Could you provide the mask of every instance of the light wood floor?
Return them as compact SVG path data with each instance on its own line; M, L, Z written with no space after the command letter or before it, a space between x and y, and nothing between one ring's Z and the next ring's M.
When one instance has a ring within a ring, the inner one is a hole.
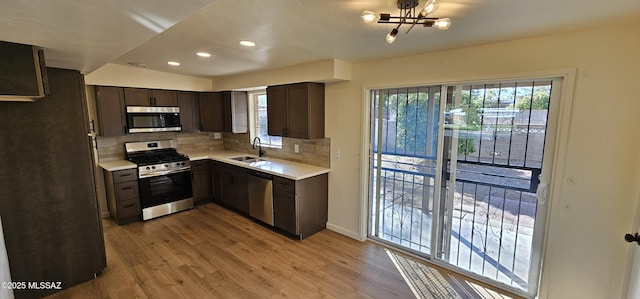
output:
M110 220L103 220L108 267L98 278L52 295L48 298L282 298L414 298L413 294L387 254L385 247L371 242L359 242L331 231L325 230L302 241L290 239L215 204L203 204L192 210L148 221L119 226Z

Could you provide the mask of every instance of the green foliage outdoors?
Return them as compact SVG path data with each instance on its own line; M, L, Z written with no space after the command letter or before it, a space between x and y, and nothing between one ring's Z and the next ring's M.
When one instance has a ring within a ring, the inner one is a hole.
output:
M427 136L437 136L437 118L439 114L439 92L434 99L429 99L427 92L409 89L404 89L383 95L385 118L389 120L395 120L396 126L396 142L395 147L398 152L435 155L435 148L433 153L427 153ZM455 116L450 119L462 131L480 131L483 127L483 119L482 110L488 108L498 108L524 110L548 109L551 89L551 85L533 86L517 86L495 87L487 85L480 85L476 86L468 86L462 91L459 106L461 111L457 112ZM475 135L468 134L460 138L458 144L458 154L470 154L476 152ZM505 126L513 124L495 123L494 127ZM446 106L446 111L453 111L450 103ZM430 101L436 101L430 105ZM488 126L485 121L484 126Z
M393 114L397 125L396 138L396 148L398 152L421 155L431 155L435 156L435 146L432 146L433 151L428 153L427 136L436 136L437 132L437 127L433 125L437 120L439 113L439 106L440 99L438 94L430 101L428 93L424 89L418 90L407 89L384 95L384 101L385 105L384 109L388 119L393 119Z
M475 138L464 137L458 139L458 154L465 155L471 154L475 152L476 152L475 142Z

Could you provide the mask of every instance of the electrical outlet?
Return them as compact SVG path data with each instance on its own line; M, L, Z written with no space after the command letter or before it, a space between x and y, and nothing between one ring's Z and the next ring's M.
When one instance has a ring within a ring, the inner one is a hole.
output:
M221 139L222 137L222 133L218 132L215 132L214 135L214 139Z
M299 153L300 152L299 147L299 145L298 144L294 144L294 151L295 153Z
M335 149L335 157L336 159L340 159L341 157L341 151L338 147L338 149Z

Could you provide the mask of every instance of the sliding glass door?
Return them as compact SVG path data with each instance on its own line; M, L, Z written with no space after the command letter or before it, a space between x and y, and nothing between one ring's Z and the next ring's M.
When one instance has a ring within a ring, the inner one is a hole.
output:
M370 211L370 235L430 255L431 244L436 168L438 124L440 116L440 86L430 87L407 88L378 90L372 92L371 138L372 142L371 152Z
M546 208L536 193L544 183L550 169L545 148L549 146L549 108L554 98L552 92L561 82L546 79L522 81L434 86L416 88L373 90L371 96L370 238L374 238L417 253L476 277L524 294L535 295L540 269L540 247Z

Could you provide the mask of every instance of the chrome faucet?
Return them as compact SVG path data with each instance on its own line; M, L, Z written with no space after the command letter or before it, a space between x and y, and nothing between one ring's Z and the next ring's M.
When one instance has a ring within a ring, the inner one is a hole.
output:
M259 157L261 157L263 156L265 152L262 149L261 145L261 141L259 137L255 137L253 141L253 143L252 148L255 149L256 147L256 139L258 143L258 147L259 149L258 151Z

